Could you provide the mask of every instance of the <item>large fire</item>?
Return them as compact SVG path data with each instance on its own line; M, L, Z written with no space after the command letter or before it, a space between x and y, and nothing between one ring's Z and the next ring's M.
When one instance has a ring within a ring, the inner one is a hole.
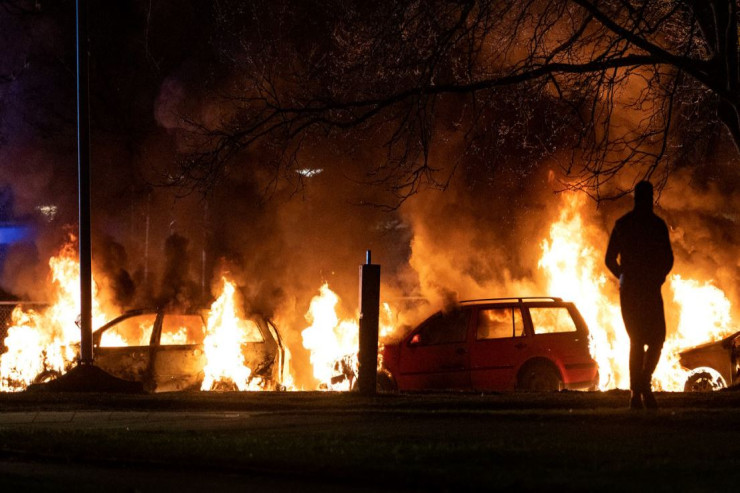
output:
M51 305L43 312L16 307L12 313L10 326L4 344L8 350L0 356L0 391L21 391L39 379L61 375L74 365L79 355L80 328L75 323L79 313L79 266L73 239L49 260L54 294ZM259 330L254 322L243 317L237 301L235 284L223 277L220 297L212 304L208 317L203 346L206 361L202 390L233 388L240 390L263 390L264 384L261 378L252 375L252 369L246 365L241 350L242 343L262 340ZM125 333L107 330L101 340L101 347L145 346L149 344L148 335L152 328L143 326L134 331L130 326ZM112 306L103 309L97 284L93 283L93 325L96 329L120 313L120 308ZM162 334L162 344L180 344L196 342L188 340L187 328ZM289 383L290 375L285 375L282 384ZM287 355L284 364L287 367Z
M547 292L575 302L587 323L591 334L591 352L599 366L601 390L629 387L628 357L629 341L621 316L617 284L605 267L603 259L608 237L602 229L586 223L581 212L586 200L581 194L564 195L558 219L550 226L549 238L542 241L542 255L539 264L548 279ZM688 373L678 365L678 351L697 344L725 337L734 331L731 315L731 305L724 292L708 281L685 279L674 269L674 273L670 275L663 290L666 309L674 305L678 308L678 326L667 326L667 338L659 365L655 372L653 384L659 389L671 391L682 391Z
M14 309L7 337L4 342L7 350L0 358L0 391L14 391L23 390L39 376L63 374L76 360L79 352L80 329L75 322L79 313L80 294L79 283L79 264L76 259L73 237L59 252L49 260L54 294L51 306L42 312L31 310L25 311L19 307ZM98 326L105 322L108 318L100 302L96 284L93 281L93 325Z
M581 213L588 201L581 194L563 194L560 211L549 229L548 236L539 243L542 251L538 266L546 278L540 292L575 302L590 329L590 351L599 365L599 389L629 388L628 358L629 340L622 321L617 282L604 266L604 252L608 238L607 233L600 227L589 223ZM735 330L732 320L730 302L724 293L710 281L698 281L682 277L680 273L673 273L667 280L664 291L666 309L677 309L677 317L670 317L662 358L654 376L654 387L669 391L682 391L688 374L678 363L678 352L685 348L727 336ZM304 347L310 351L314 375L325 389L346 390L352 382L337 377L352 367L356 373L358 328L356 319L342 319L336 314L340 299L325 283L311 302L306 318L311 325L302 332ZM393 333L393 313L385 303L381 311L381 339ZM670 320L678 320L677 325L671 327Z
M310 361L313 367L313 377L320 382L319 388L329 390L349 390L352 386L358 370L357 356L359 340L359 325L356 319L341 319L337 314L337 306L340 301L339 296L325 283L319 288L319 294L313 297L305 317L310 326L302 331L303 346L310 351ZM379 335L381 339L391 334L394 330L394 314L388 303L382 303L379 314Z
M205 376L201 388L203 390L227 387L231 384L241 391L248 390L262 390L264 384L260 378L251 378L252 369L246 366L242 348L243 343L261 340L259 329L253 321L244 318L238 307L235 284L224 277L220 280L222 284L222 293L212 305L209 313L204 344L204 352L206 357Z
M617 283L606 270L603 259L608 233L583 217L587 199L577 194L563 194L560 209L545 238L540 242L541 254L538 266L544 278L539 287L541 293L560 297L576 303L590 329L590 349L599 366L600 389L627 388L629 380L628 365L629 342L621 317ZM4 344L8 350L0 356L0 391L16 391L24 389L40 376L61 374L73 365L78 356L80 331L75 322L79 312L79 271L74 244L70 241L49 262L55 295L49 308L42 312L15 308ZM682 349L727 336L735 330L731 304L725 293L711 280L695 280L675 268L666 283L663 291L666 308L670 313L667 338L661 360L654 376L654 385L660 390L681 391L688 374L678 363L678 352ZM202 390L233 388L241 390L263 390L265 382L254 376L241 351L242 344L259 340L259 328L241 313L235 283L222 277L220 294L210 308L203 344L206 362ZM303 347L309 351L313 374L320 388L331 390L350 390L357 372L358 325L356 316L342 317L337 314L340 304L339 296L324 283L311 301L305 317L309 325L302 332ZM93 315L96 328L120 312L117 307L103 305L94 283ZM381 307L380 340L397 332L396 315L386 302ZM147 341L129 340L136 335L105 333L102 346L142 345ZM187 340L187 334L174 331L166 335L165 344L178 344ZM283 384L291 381L292 375L285 373ZM501 293L516 296L522 293Z

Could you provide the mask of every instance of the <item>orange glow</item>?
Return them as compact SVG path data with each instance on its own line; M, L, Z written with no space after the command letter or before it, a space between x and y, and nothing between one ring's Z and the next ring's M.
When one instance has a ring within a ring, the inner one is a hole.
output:
M684 279L678 274L669 275L668 283L673 296L673 301L679 307L678 324L667 339L663 351L663 355L655 372L654 381L662 390L682 391L690 372L681 368L678 361L678 352L692 346L721 339L737 331L731 315L731 303L723 291L713 285L712 281L702 282L690 279Z
M332 383L332 378L344 373L357 374L358 366L357 357L359 342L359 325L357 319L342 319L337 315L338 295L325 283L319 288L319 294L313 297L305 317L310 326L302 331L303 346L310 351L310 361L312 365L314 378L320 382L320 387L329 390L349 390L354 381L346 378ZM390 321L394 319L392 309L388 303L381 303L380 312L379 339L389 335L394 331L394 326Z
M580 213L587 199L581 194L564 194L558 219L551 225L548 238L541 242L542 254L539 264L547 279L547 293L575 302L589 327L591 353L599 365L600 379L599 386L602 390L629 387L628 357L629 353L629 341L621 316L617 283L605 267L603 259L608 237L602 229L587 223ZM656 389L681 392L689 372L679 368L678 352L691 346L725 337L734 331L731 315L731 305L725 294L710 281L704 282L683 278L679 273L670 275L663 290L664 302L668 310L671 305L668 293L673 292L672 300L679 308L678 327L667 326L667 336L660 362L654 375L653 384Z
M205 377L200 390L211 390L223 385L233 384L239 391L250 390L263 390L263 381L259 378L251 378L252 371L245 363L241 345L245 343L263 340L255 322L244 319L238 305L236 297L236 285L222 276L222 292L216 301L212 304L207 323L206 335L204 341L204 351L206 356Z
M353 365L356 373L359 328L357 322L353 320L340 320L335 311L340 298L324 283L319 290L319 294L313 297L305 317L310 326L302 331L303 346L310 351L310 360L313 367L313 376L331 390L349 390L350 382L345 380L337 384L331 384L331 378L336 374L335 363L349 356L349 363Z
M585 204L586 198L579 194L568 194L563 196L563 203L558 219L551 225L548 238L541 241L542 255L538 265L544 272L547 279L547 294L560 297L575 302L589 328L591 355L598 362L600 378L599 389L603 389L628 386L629 378L627 363L629 348L629 339L624 329L619 306L618 293L603 262L603 254L608 238L604 232L585 223L579 211Z
M589 220L586 214L588 200L583 194L562 194L560 209L539 245L541 250L538 266L541 277L521 281L527 290L511 288L502 295L536 294L558 296L575 303L589 327L591 354L599 365L599 389L627 388L629 384L628 360L629 342L621 316L617 282L603 265L608 233L601 224ZM75 322L79 312L79 270L73 238L49 262L53 292L50 307L43 312L15 308L4 344L8 350L0 356L0 391L19 391L25 389L39 374L63 374L78 358L80 331ZM692 346L726 337L736 330L731 301L712 279L693 279L680 270L680 263L666 281L663 292L668 318L668 333L661 360L654 376L655 389L681 391L689 373L678 365L678 352ZM223 276L218 297L210 308L203 342L206 362L202 390L233 388L241 390L265 390L265 382L253 375L242 351L242 344L263 340L256 323L243 317L236 284ZM305 317L308 326L301 333L303 347L309 351L313 376L321 388L332 390L350 390L356 373L359 331L356 311L342 314L339 296L325 282L312 299ZM147 345L151 327L130 326L125 333L108 330L100 346L114 347ZM101 303L97 285L93 282L93 327L98 328L120 312L119 308ZM396 335L398 316L388 302L380 306L380 341ZM192 334L178 323L168 332L162 332L161 344L196 343ZM445 270L444 274L434 274L428 284L444 285L454 283L454 274ZM292 376L285 373L282 385L292 389ZM479 291L495 291L498 286L476 286ZM284 359L286 367L291 355L286 346ZM434 264L421 258L419 265Z
M18 391L23 390L34 381L35 377L45 372L63 373L77 360L79 349L80 330L75 322L79 314L80 299L79 278L79 265L76 258L75 239L71 238L69 242L63 246L58 255L52 257L49 261L54 292L52 305L42 313L31 310L27 311L17 308L13 311L11 324L4 344L9 350L0 357L0 391ZM108 319L99 302L97 286L93 280L93 328L101 325Z

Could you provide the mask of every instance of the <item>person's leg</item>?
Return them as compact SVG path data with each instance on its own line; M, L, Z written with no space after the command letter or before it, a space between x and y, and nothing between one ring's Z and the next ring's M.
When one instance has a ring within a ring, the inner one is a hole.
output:
M645 340L647 347L644 357L642 372L642 376L644 384L643 395L643 402L646 408L651 409L657 409L658 405L652 393L651 384L653 374L659 362L666 334L666 328L663 303L659 288L652 291L646 299L648 306L645 311L646 315L645 320L646 335Z
M630 338L629 370L630 374L630 387L631 393L629 405L630 409L641 409L643 405L641 398L642 389L644 381L643 377L644 357L644 340L642 336L640 313L641 309L640 304L640 295L639 291L624 284L620 290L620 302L622 315L626 330Z
M652 392L651 385L652 376L658 364L662 350L663 342L659 341L660 342L652 342L647 345L647 350L644 356L644 365L642 369L643 387L642 394L645 407L649 409L657 409L657 402Z
M647 349L644 356L644 365L642 369L644 379L649 389L652 378L652 375L656 368L660 358L663 345L662 341L658 342L647 343Z
M636 337L631 337L630 342L629 370L630 374L630 388L631 392L630 403L630 408L635 409L639 409L643 407L641 396L644 390L644 373L645 347L643 342Z

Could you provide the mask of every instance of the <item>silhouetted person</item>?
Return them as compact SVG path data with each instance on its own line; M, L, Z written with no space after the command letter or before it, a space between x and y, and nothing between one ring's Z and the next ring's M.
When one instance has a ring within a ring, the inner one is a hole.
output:
M657 365L666 335L666 328L661 287L673 265L673 255L665 222L653 213L653 187L648 181L642 181L635 186L634 209L617 220L609 240L605 261L610 271L619 278L621 310L626 330L630 338L630 353L629 362L631 395L630 407L634 409L645 407L653 409L658 407L651 389L652 375Z

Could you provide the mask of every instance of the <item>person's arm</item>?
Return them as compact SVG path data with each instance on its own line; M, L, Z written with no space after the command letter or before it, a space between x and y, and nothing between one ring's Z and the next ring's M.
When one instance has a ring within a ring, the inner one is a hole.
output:
M616 224L610 236L605 257L605 263L608 269L612 272L615 277L620 278L622 271L621 267L617 260L620 250L618 236L618 229Z

